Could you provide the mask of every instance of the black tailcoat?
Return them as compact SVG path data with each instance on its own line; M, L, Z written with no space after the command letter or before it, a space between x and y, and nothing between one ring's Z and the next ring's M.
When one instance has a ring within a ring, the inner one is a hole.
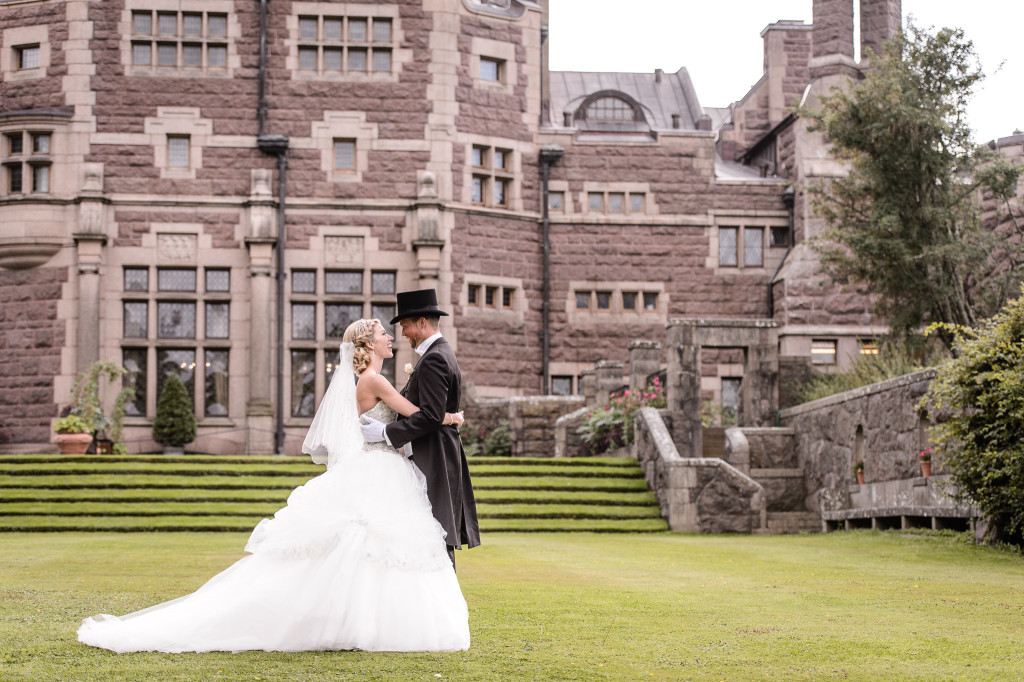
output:
M478 519L467 461L456 425L441 425L446 412L458 413L461 390L461 373L452 347L443 337L434 341L418 362L409 381L402 391L402 395L419 408L419 412L387 425L386 432L392 446L399 448L408 442L412 443L413 461L426 477L428 497L435 517L447 533L446 545L475 547L480 544Z

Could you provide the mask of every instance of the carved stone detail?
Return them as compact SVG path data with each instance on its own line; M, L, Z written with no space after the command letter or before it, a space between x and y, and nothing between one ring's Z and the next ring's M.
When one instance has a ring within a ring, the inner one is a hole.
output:
M272 176L271 170L267 169L253 169L251 172L251 196L254 198L268 198L272 196L271 184Z
M86 193L102 193L103 189L104 175L104 167L102 163L87 163L83 165L83 178L82 191Z
M158 256L163 260L180 261L195 261L197 254L197 234L176 234L164 233L157 235Z
M325 259L328 264L358 264L363 262L364 241L362 237L325 236L324 240L325 250Z
M79 210L79 232L86 234L103 234L102 221L103 223L102 206L99 202L89 201L81 204Z

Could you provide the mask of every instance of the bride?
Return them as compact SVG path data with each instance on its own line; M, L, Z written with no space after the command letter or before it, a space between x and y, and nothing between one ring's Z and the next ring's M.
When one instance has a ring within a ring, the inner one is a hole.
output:
M344 334L339 366L309 430L302 449L317 463L327 463L327 471L291 492L285 507L255 527L244 550L250 553L191 594L120 617L103 614L85 619L77 632L80 642L122 653L133 651L191 652L261 650L274 651L336 650L397 651L452 651L469 649L468 609L446 550L443 530L431 514L424 476L414 464L384 443L364 444L357 421L362 413L384 422L418 411L380 373L383 360L393 356L392 340L377 319L352 322ZM447 423L461 423L462 413L444 416ZM359 376L358 383L342 368L348 366Z

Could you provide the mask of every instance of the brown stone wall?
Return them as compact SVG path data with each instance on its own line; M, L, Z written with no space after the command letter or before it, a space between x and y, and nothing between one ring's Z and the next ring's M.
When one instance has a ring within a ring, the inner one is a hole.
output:
M530 307L519 316L512 313L479 313L467 314L460 304L455 306L453 323L458 329L460 367L464 375L480 386L500 386L531 393L539 393L541 364L540 330L541 320L541 260L539 240L539 227L536 222L457 213L452 238L452 269L454 278L451 294L451 301L461 301L466 281L476 275L522 279L522 294Z
M310 238L320 233L324 227L356 226L361 227L370 226L372 238L378 239L380 251L405 251L406 247L402 238L405 221L405 214L390 214L374 213L367 214L329 213L315 214L292 212L287 215L287 236L286 249L310 249Z
M860 31L862 60L868 48L878 54L882 44L900 31L902 24L902 5L901 0L860 0Z
M68 268L40 268L27 270L0 270L0 395L0 447L23 443L48 443L51 439L50 420L57 415L58 403L64 396L54 397L53 377L61 371L61 350L65 344L65 321L57 319L57 303L60 299L62 286L68 279Z
M812 32L803 30L792 30L784 32L783 45L783 50L786 56L786 68L783 80L783 91L786 108L795 108L799 103L805 89L811 78L808 64L810 59L812 36Z
M172 210L168 211L129 209L119 209L114 213L118 231L114 246L142 246L142 235L150 232L152 224L169 223L197 223L203 225L203 233L211 235L213 248L238 249L242 244L235 237L240 218L236 211L186 210Z
M852 58L854 54L853 35L854 21L852 0L813 0L812 8L813 22L812 57L823 57L833 55L844 55Z
M490 19L473 15L461 17L460 32L458 43L463 62L458 71L459 82L456 92L456 99L459 103L459 113L455 119L458 131L481 135L493 135L497 133L503 138L530 141L534 132L523 123L523 114L527 106L528 69L522 31L519 24L500 19ZM471 72L472 41L474 37L514 44L516 48L517 81L513 86L512 95L490 88L476 88L477 74Z
M67 67L62 43L69 37L65 3L50 2L26 4L0 8L0 32L8 28L46 25L50 52L49 65L46 70L46 77L24 80L0 81L0 111L8 112L21 110L60 107L66 104L62 88L62 78L67 75ZM11 52L14 45L2 45L0 48Z
M294 140L288 155L288 195L293 197L374 198L415 197L416 172L427 164L428 153L370 151L368 168L360 183L331 182L321 167L321 150L303 148L294 142L312 136L311 124L323 121L326 111L365 111L366 123L378 126L378 139L422 139L431 107L427 97L430 17L423 12L421 3L405 1L400 8L400 27L405 40L395 47L413 50L413 59L401 65L397 81L313 81L296 79L287 67L287 19L291 14L291 3L270 3L268 19L267 133L284 135ZM258 95L258 3L236 0L233 12L242 34L233 44L242 62L232 78L127 76L121 62L118 25L124 0L113 0L92 6L91 16L97 29L91 44L96 60L97 75L92 78L98 132L142 133L145 118L156 116L158 107L181 106L199 107L201 117L213 121L213 135L256 135ZM195 180L162 179L154 163L151 145L116 146L94 146L87 160L104 163L106 191L132 193L248 195L251 168L274 168L276 161L253 148L203 148L203 167L197 171Z

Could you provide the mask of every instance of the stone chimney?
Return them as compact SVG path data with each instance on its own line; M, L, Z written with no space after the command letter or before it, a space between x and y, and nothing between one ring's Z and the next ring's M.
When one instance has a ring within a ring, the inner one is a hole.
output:
M901 0L861 0L860 7L860 23L861 57L862 61L866 58L867 48L877 53L884 42L890 39L900 31L902 26L902 15Z
M813 26L810 67L812 78L818 78L844 72L855 78L858 73L854 57L854 23L853 0L813 0Z

